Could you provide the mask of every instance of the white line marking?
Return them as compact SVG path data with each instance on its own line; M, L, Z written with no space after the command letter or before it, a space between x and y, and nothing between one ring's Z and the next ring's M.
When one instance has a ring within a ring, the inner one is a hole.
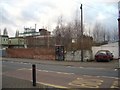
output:
M62 86L51 84L40 82L36 82L40 84L41 84L52 87L59 88L67 88L69 87Z
M68 87L57 85L47 83L41 82L36 81L38 82L35 83L41 84L47 86L58 88L68 88ZM29 80L32 82L33 82L33 80Z
M114 69L114 71L118 71L118 69Z
M19 70L27 70L25 69L29 70L26 68L22 68L20 69L16 69Z
M44 72L48 72L49 74L49 72L53 73L62 74L70 75L74 75L76 73L71 73L61 72L53 71L43 70L37 69L37 71ZM101 78L99 77L108 78L119 79L116 77L112 77L106 76L94 76L96 77ZM31 70L33 69L24 68L22 68L20 69L17 70ZM95 77L90 75L84 75L82 76L89 77Z
M70 75L75 73L69 73L61 72L57 72L55 73L61 74L65 74Z
M99 78L100 78L100 76L96 76Z
M37 69L39 71L43 71L38 69Z
M75 73L69 73L63 72L51 71L45 70L35 69L38 71L42 72L46 72L50 73L48 72L52 73L63 74L71 75ZM17 70L31 70L33 69L24 68L22 68L20 69Z
M69 73L63 72L51 71L43 70L39 70L37 71L48 72L60 74L67 74L70 75L75 73Z
M109 68L102 68L90 67L78 67L70 66L66 66L69 68L77 68L90 69L94 69L98 70L96 69L101 70L107 70ZM112 70L114 70L113 68Z
M27 63L22 63L25 64L29 64Z
M84 75L82 76L89 77L94 77L89 75Z
M44 70L41 71L44 72L48 72L50 71Z
M113 77L105 76L99 76L102 77L108 78L119 79L117 77Z
M31 70L33 69L29 69L27 70Z
M84 75L82 76L89 77L96 77L101 78L99 77L108 78L119 79L117 77L113 77L105 76L94 76L88 75Z
M57 72L55 73L62 74L62 72L61 72Z

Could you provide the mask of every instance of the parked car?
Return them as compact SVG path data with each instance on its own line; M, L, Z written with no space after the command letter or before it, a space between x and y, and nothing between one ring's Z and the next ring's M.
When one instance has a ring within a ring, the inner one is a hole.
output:
M108 62L112 60L113 60L113 54L108 50L99 50L95 55L95 59L97 62L100 61L108 61Z

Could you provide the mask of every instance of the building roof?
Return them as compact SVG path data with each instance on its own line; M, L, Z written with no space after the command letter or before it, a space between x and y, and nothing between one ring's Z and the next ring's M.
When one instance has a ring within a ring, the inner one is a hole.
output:
M21 38L23 39L23 37L11 37L8 39L12 39Z
M0 37L10 37L7 35L0 35Z

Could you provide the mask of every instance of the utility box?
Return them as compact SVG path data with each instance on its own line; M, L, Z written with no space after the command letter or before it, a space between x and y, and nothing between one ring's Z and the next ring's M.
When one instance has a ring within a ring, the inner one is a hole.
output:
M60 61L64 61L64 46L60 45L56 45L55 48L55 60Z

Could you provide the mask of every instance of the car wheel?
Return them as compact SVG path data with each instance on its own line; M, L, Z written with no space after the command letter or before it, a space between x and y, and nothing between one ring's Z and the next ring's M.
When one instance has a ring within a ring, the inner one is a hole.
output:
M113 59L114 58L111 58L111 62Z
M98 62L99 62L99 60L95 60Z
M110 62L110 59L106 60L109 62Z

